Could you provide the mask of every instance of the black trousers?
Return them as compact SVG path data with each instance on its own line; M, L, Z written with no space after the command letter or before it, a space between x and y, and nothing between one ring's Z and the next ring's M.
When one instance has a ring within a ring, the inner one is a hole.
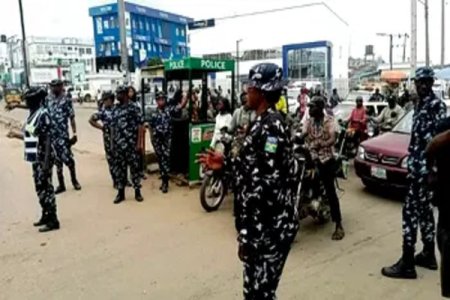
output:
M450 210L444 210L446 211L440 209L439 214L439 219L437 233L438 246L441 253L441 288L443 297L450 298L450 219Z
M338 223L342 221L339 199L337 195L335 183L336 177L336 162L333 158L323 163L319 161L317 165L319 170L320 176L322 180L330 206L331 214L333 222Z

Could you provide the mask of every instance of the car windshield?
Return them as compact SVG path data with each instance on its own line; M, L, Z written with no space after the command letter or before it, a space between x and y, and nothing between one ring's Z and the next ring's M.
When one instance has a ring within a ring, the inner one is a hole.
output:
M412 130L413 116L414 111L412 110L411 110L400 120L394 128L393 131L394 132L405 134L410 134Z
M355 106L354 104L341 104L339 105L333 109L333 114L335 119L337 120L341 120L345 121L349 119L350 116L352 111Z

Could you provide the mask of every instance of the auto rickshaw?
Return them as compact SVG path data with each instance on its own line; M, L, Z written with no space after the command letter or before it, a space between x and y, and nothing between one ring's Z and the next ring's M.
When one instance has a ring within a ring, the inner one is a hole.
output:
M20 104L22 101L22 95L19 89L15 88L6 88L4 91L4 95L5 101L7 105L16 104Z

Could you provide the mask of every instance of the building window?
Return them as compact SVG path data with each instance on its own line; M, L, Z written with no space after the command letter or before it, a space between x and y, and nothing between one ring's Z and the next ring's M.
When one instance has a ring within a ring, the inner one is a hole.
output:
M72 47L68 47L68 51L72 51L74 49Z
M104 30L105 29L109 29L109 21L108 20L104 20L103 23Z
M134 20L132 20L132 28L135 29L136 27L136 21Z
M181 29L181 36L184 37L185 35L185 29Z
M134 42L134 49L139 50L139 42Z
M91 55L92 53L92 49L90 48L86 48L86 54Z
M142 30L143 32L144 28L144 24L141 20L138 22L139 26L139 30Z
M97 17L99 18L96 18L96 22L97 32L99 34L103 34L102 20L101 17Z
M85 53L85 49L83 48L79 48L79 53L80 55L84 55Z
M116 50L116 44L117 43L113 42L111 44L111 49L114 53Z
M100 52L103 52L105 48L105 47L104 43L101 43L99 48Z
M152 51L152 47L151 43L148 43L147 46L147 50L151 52Z
M155 32L156 31L155 24L154 23L150 24L152 25L152 31Z
M175 31L177 38L179 36L180 32L179 33L179 28L177 27Z
M163 52L163 48L162 45L159 45L159 52L162 53Z
M145 26L145 28L147 32L150 31L150 25L148 21L146 21Z
M161 37L162 37L162 30L161 25L158 25L158 36Z
M155 52L156 54L157 50L156 44L153 44L153 52Z
M111 28L115 28L118 27L116 23L117 21L117 19L113 16L111 16L110 19L110 26Z

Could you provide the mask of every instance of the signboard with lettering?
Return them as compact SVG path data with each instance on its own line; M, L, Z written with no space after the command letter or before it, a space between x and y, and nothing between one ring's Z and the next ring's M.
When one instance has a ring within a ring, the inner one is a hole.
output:
M167 61L164 63L166 71L174 70L189 69L198 70L221 71L234 71L235 67L235 62L232 60L214 60L210 59L194 58L190 57L185 59L177 60L173 60Z
M188 23L188 28L191 30L201 29L215 26L215 19L209 19L207 20L203 20L195 21Z

